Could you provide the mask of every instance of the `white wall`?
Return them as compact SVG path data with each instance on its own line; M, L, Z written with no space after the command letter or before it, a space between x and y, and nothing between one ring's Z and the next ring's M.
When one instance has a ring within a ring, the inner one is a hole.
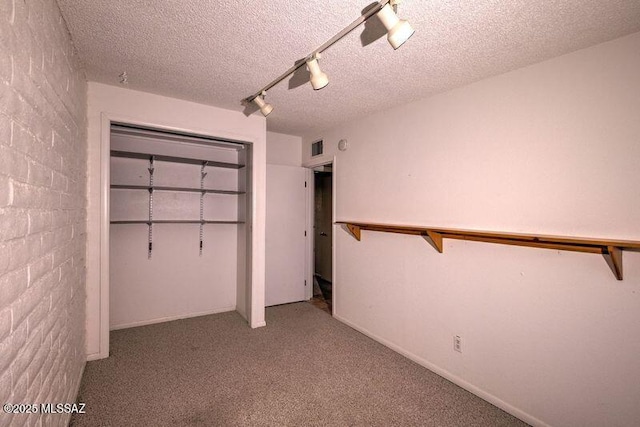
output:
M267 145L266 152L266 158L267 164L293 166L301 166L302 156L302 137L272 132L267 132L266 137Z
M266 138L265 119L256 115L245 117L242 113L113 86L90 82L88 90L88 177L87 306L87 352L89 360L108 356L108 303L109 297L108 276L108 227L106 223L108 209L109 163L109 122L116 121L158 128L170 129L243 141L251 144L252 167L248 170L251 191L246 195L251 201L252 211L247 213L248 223L244 226L237 226L241 235L251 230L251 249L247 256L247 289L240 286L237 290L236 310L249 319L251 327L264 326L264 249ZM238 239L239 252L245 252L242 247L244 240Z
M314 164L337 156L337 219L456 228L640 240L640 78L640 37L638 33L364 118L329 131L304 137L303 163ZM602 257L597 255L446 240L443 255L417 237L363 231L362 242L357 242L337 225L335 231L336 257L335 316L529 422L538 425L571 426L640 425L640 253L624 252L624 281L617 281ZM323 137L326 154L310 160L310 142ZM453 352L452 335L462 336L463 353ZM344 137L350 142L347 152L336 151L337 142Z
M48 402L75 402L85 362L84 352L85 338L85 269L86 89L85 77L75 52L66 26L55 1L2 1L0 7L0 403L38 404ZM67 426L70 414L10 414L0 411L0 425L30 425Z

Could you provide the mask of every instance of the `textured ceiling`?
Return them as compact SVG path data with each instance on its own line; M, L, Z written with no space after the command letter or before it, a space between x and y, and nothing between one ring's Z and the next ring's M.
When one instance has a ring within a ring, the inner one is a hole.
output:
M315 93L308 83L297 87L286 80L268 92L267 99L275 108L267 120L269 130L300 135L328 128L381 109L404 103L640 30L640 0L404 0L399 9L400 18L408 19L417 32L408 42L395 52L383 38L372 42L367 36L363 47L362 26L326 51L321 60L321 68L329 75L330 85ZM205 2L198 0L57 0L90 80L116 85L122 72L127 71L129 88L175 97L235 110L243 110L239 100L254 93L357 18L370 1L354 0L228 0L221 2ZM376 34L380 23L375 19L368 22L367 34Z

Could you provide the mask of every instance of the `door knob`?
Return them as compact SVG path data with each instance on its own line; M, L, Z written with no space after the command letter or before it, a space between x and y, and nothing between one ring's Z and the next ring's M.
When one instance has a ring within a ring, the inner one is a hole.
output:
M322 233L321 231L320 236L327 236L327 233L323 232Z

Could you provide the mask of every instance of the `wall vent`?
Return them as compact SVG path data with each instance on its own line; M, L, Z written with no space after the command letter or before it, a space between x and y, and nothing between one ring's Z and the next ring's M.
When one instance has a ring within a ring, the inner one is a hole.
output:
M318 140L320 141L313 142L311 147L312 151L311 155L313 156L317 156L323 154L323 140Z

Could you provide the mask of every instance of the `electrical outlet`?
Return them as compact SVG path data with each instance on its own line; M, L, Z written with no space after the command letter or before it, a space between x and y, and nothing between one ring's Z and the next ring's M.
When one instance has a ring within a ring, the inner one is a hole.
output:
M462 340L460 336L456 335L455 334L454 339L453 347L455 351L462 353L462 347L461 349L462 342L461 342Z

